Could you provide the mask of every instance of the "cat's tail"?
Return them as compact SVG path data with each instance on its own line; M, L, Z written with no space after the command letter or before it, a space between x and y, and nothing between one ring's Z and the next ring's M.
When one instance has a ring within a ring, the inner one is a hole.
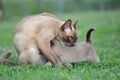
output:
M91 35L91 32L96 30L94 29L96 28L90 28L87 33L86 37L86 41L87 43L91 43L91 37L90 39Z
M0 62L4 64L12 65L13 66L18 65L13 62L8 60L8 59L11 55L12 54L9 50L7 53L3 54L0 58Z

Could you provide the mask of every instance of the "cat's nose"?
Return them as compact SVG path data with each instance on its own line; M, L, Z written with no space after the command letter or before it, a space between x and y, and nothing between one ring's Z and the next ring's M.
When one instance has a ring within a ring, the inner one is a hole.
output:
M74 44L70 45L73 46L74 46Z
M70 46L70 47L74 46L75 43L73 42Z

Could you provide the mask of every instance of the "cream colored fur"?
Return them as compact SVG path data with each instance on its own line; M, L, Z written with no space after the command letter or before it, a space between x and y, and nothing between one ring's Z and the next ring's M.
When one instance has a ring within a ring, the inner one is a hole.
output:
M51 41L58 37L64 42L66 46L73 46L76 41L76 32L75 27L77 22L73 24L72 23L70 19L69 19L66 21L65 22L60 20L55 16L51 14L47 13L43 13L41 14L35 15L26 17L18 23L18 24L15 29L14 34L14 44L19 56L19 63L22 64L43 64L44 60L46 62L47 60L51 61L54 65L61 65L61 63L57 56L56 55L51 48ZM43 57L43 56L47 59L45 60ZM43 55L42 58L41 55L42 55ZM69 32L68 30L69 28Z

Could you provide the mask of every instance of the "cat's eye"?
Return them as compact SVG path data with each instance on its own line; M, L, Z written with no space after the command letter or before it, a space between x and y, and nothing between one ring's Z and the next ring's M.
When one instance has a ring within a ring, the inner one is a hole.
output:
M74 37L72 36L69 38L74 39Z
M64 41L69 43L70 41L69 37L65 37L67 38L63 38Z
M70 36L69 39L75 42L77 41L77 37Z

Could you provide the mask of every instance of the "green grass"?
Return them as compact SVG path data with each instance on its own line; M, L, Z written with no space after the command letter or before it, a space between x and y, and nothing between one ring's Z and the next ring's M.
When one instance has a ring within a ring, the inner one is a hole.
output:
M92 33L92 43L94 46L97 52L97 53L101 60L99 63L81 62L83 63L76 64L72 67L74 68L61 67L57 67L39 66L32 65L24 66L20 66L12 67L14 66L0 64L0 80L119 80L120 78L120 36L120 11L114 11L98 12L93 11L93 12L75 12L70 13L58 14L57 15L60 19L65 20L69 18L70 18L74 21L78 19L79 19L79 22L77 28L78 35L79 37L78 42L85 41L85 35L87 31L90 27L95 27L96 29L96 31ZM17 23L21 18L22 17L14 17L16 18L7 19L0 22L0 54L2 54L8 51L8 50L12 50L13 51L13 55L9 59L15 62L18 63L18 57L13 45L12 37L14 28ZM80 34L81 32L81 36Z

